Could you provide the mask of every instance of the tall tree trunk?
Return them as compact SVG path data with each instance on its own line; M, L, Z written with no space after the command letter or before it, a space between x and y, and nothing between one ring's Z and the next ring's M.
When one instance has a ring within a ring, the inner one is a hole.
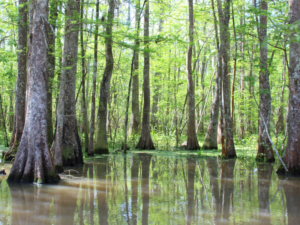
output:
M250 80L248 88L250 95L248 100L249 100L248 112L248 116L247 125L248 123L247 129L250 134L253 134L255 131L255 127L253 122L252 121L253 111L252 113L253 105L253 97L251 93L254 93L253 90L254 89L253 84L251 84L253 81L253 54L254 56L253 48L253 44L251 47L251 55L249 51L250 63L249 80Z
M235 45L234 51L234 55L233 62L234 60L233 67L233 74L232 78L231 93L231 114L232 126L233 132L236 132L236 124L234 110L235 110L234 99L235 85L234 87L236 74L237 66L237 39L235 25L235 19L234 15L233 2L231 2L232 4L232 19L233 23L234 39L234 47Z
M275 133L277 137L279 134L284 132L284 118L283 114L284 106L283 108L284 102L284 92L286 83L285 79L286 71L286 67L285 58L283 55L283 70L281 79L282 85L281 92L279 97L280 101L280 105L278 109L278 118L275 124Z
M219 112L220 104L219 105L220 93L221 86L222 68L222 63L219 48L219 39L217 25L217 20L215 14L214 5L214 1L212 0L212 8L214 16L215 37L217 49L218 51L218 61L217 72L215 88L215 92L211 109L211 113L209 125L206 134L202 148L205 149L218 149L218 144L217 140L218 132Z
M289 79L289 97L288 130L288 138L287 145L285 153L283 160L286 164L290 174L296 175L300 176L300 119L300 73L300 44L297 40L297 33L293 32L290 36L291 43L290 44L290 62L288 67ZM300 21L300 0L289 0L289 23L293 24ZM276 173L285 173L284 169L281 165ZM300 28L299 24L297 28Z
M244 52L244 45L245 41L242 33L240 36L241 39L240 48L242 63L240 71L240 100L241 98L240 107L240 111L241 109L240 115L240 119L239 132L238 136L240 140L244 139L245 135L245 100L244 89L245 91L244 82L245 71L244 64L244 59L245 61ZM244 16L240 19L240 26L242 26L245 24L244 19L245 21Z
M189 42L187 54L187 59L186 63L187 69L188 101L189 109L188 126L187 131L187 144L186 149L191 150L195 150L200 149L196 134L195 121L195 94L193 78L192 69L192 51L194 43L193 38L194 33L193 31L194 27L193 6L193 0L188 0L189 6Z
M159 94L161 87L160 83L161 73L159 72L155 72L154 79L154 92L152 105L151 112L151 124L153 129L158 129L158 126L159 122L157 118L157 114L159 109L158 107L159 99ZM160 18L159 22L159 26L158 33L159 35L161 33L162 29L163 20ZM158 54L158 58L160 55L161 54Z
M267 15L266 15L268 7L266 1L262 0L260 3L260 10L263 12L260 16L260 26L258 29L259 40L260 46L260 73L259 82L260 102L259 109L261 113L259 116L259 129L258 146L258 150L256 160L260 161L264 161L266 159L267 162L274 162L275 160L273 151L272 146L268 138L267 133L265 130L266 128L263 121L264 120L267 126L268 132L270 132L271 103L271 95L270 90L268 69L268 65L267 58L268 60L267 51ZM260 118L262 114L263 118Z
M104 154L108 153L107 132L106 126L107 124L107 105L109 96L110 82L113 70L114 65L114 61L112 49L112 29L114 16L115 2L114 0L108 0L109 4L107 18L106 26L105 43L105 51L106 63L100 89L99 112L98 114L99 118L99 126L97 136L97 142L95 143L94 152L98 154Z
M88 130L89 132L88 125L87 112L86 99L85 82L85 78L87 74L86 63L85 53L83 35L83 24L84 4L84 0L81 0L81 21L82 21L80 25L80 36L81 42L80 40L81 48L81 54L82 74L82 78L81 82L82 90L82 107L83 117L84 133L85 147L85 151L89 153L88 151L89 147L89 141Z
M27 57L26 53L27 47L27 26L28 4L28 0L19 0L19 9L18 15L19 13L18 29L17 66L17 79L16 88L15 105L14 126L12 135L10 143L10 147L13 151L17 151L22 135L24 127L25 121L26 94L27 64Z
M55 35L56 23L58 16L58 0L54 0L50 2L50 9L49 18L49 22L52 27L48 29L48 60L48 74L49 78L48 83L47 100L48 98L47 107L47 130L48 140L49 144L52 144L53 140L53 132L52 111L52 106L53 102L52 98L53 88L53 81L55 73Z
M95 107L96 109L95 102L96 85L97 69L97 61L98 37L98 29L99 9L99 0L97 0L96 7L96 21L94 47L94 57L93 76L93 81L92 100L91 112L90 131L90 136L88 148L88 152L87 150L89 156L93 156L94 154L94 150L93 145L94 139L95 119Z
M131 135L138 134L139 130L140 119L139 102L139 48L140 44L139 40L140 14L140 0L136 0L136 14L135 18L136 24L135 23L136 31L135 45L134 56L133 69L132 90L132 106L131 119L129 131L129 135Z
M206 101L204 100L205 98L205 92L204 94L205 89L204 80L205 72L207 64L206 59L207 61L206 57L205 53L206 55L205 48L204 50L202 62L201 69L201 86L202 94L201 92L202 105L201 110L202 108L202 115L199 115L203 118L203 117L205 113L205 107ZM200 123L200 132L201 134L204 133L204 124L203 120ZM205 31L205 26L204 28L204 33Z
M79 15L80 11L80 2L74 2L74 0L67 0L65 15L66 14L64 43L63 52L62 67L59 100L57 108L57 121L55 137L51 149L53 153L54 161L56 168L59 172L63 172L63 166L72 166L78 164L83 164L83 159L82 148L78 132L76 113L75 87L77 64L78 42L79 25L76 20L76 15Z
M150 131L150 83L149 79L150 71L150 63L149 42L149 1L147 0L145 4L144 25L144 69L143 73L144 84L143 82L144 102L143 117L142 126L142 131L141 136L137 145L136 148L141 149L146 149L150 150L155 149L151 136Z
M236 157L235 147L234 145L232 128L232 124L230 112L230 86L229 67L230 35L229 31L230 9L230 0L226 0L224 10L223 12L221 0L217 0L218 4L218 8L220 24L220 36L221 40L220 51L222 58L222 64L223 86L223 97L224 101L223 110L224 114L223 114L225 121L225 139L226 143L225 148L222 152L223 157L231 158Z
M47 132L47 85L48 79L47 62L47 40L45 40L45 27L47 23L46 19L48 15L48 0L43 0L39 1L33 1L30 5L33 14L30 30L31 53L30 56L28 83L28 98L25 127L16 156L7 181L21 182L56 183L59 181L59 177L55 170L48 145Z

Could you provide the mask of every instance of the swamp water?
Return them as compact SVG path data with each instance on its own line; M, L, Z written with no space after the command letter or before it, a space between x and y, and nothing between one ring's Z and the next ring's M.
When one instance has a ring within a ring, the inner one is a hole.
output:
M252 158L221 160L216 157L199 157L195 154L187 154L184 158L178 154L168 152L148 151L147 153L137 152L130 152L126 155L122 154L113 154L89 160L81 168L71 168L77 171L65 169L65 175L59 185L32 185L8 184L3 176L0 186L0 224L57 224L61 225L78 224L192 224L300 224L300 178L279 178L275 172L277 166L257 163Z

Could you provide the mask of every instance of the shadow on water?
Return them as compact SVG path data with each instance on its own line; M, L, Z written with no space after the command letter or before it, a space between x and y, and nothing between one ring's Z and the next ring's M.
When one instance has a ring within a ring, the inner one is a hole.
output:
M273 165L258 163L250 163L246 160L233 159L229 160L222 160L217 157L209 157L201 158L193 156L183 157L171 153L159 154L157 152L149 153L132 152L125 155L109 155L86 162L84 166L77 169L78 173L70 171L73 176L65 176L60 184L54 186L46 185L42 186L10 184L0 179L0 224L91 224L184 224L188 225L193 224L297 224L300 219L299 211L300 203L300 181L296 178L283 178L277 176Z

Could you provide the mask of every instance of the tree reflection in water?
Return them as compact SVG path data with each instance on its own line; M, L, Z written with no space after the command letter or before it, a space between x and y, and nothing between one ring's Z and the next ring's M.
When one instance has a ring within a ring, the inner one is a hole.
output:
M162 157L159 153L144 154L130 152L126 155L114 155L102 156L86 163L83 168L78 168L78 174L76 179L65 179L58 185L46 185L42 186L9 184L3 180L0 184L0 224L53 224L57 225L78 224L130 224L134 225L141 224L273 224L297 224L300 219L299 209L300 205L300 182L295 178L280 179L274 172L273 165L257 164L250 161L237 159L221 160L216 157L199 158L194 155L185 158L170 154Z
M259 163L257 164L258 174L258 191L259 211L259 224L263 224L267 225L270 224L270 215L269 198L269 194L271 179L272 172L274 168L270 165Z

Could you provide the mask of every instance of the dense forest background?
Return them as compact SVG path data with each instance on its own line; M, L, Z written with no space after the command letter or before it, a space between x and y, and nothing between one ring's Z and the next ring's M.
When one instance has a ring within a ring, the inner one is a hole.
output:
M126 113L128 113L128 145L135 147L141 134L144 99L143 83L144 55L150 53L150 121L152 141L157 149L167 149L171 146L181 145L187 138L189 103L188 105L186 64L189 41L189 20L188 1L166 0L150 1L149 22L149 38L144 42L144 24L145 2L130 0L122 1L116 0L112 29L112 49L114 64L108 93L106 130L109 149L121 148L121 144L124 140ZM270 134L279 149L285 136L288 99L288 72L287 68L290 40L288 35L298 27L288 24L288 5L286 1L278 1L262 2L268 4L266 9L261 9L261 2L232 0L223 2L223 5L230 4L229 27L230 42L227 48L229 70L232 129L236 143L252 145L257 143L259 112L253 96L259 101L260 95L265 89L260 88L259 75L261 70L260 51L262 46L267 48L267 59L271 99ZM90 130L91 110L95 107L95 131L100 125L100 88L105 74L107 34L107 28L110 21L107 17L109 2L101 1L81 0L79 13L72 14L73 23L79 31L78 45L71 48L78 48L75 90L76 112L79 135L83 148L87 147ZM209 125L215 94L218 65L218 43L223 41L219 23L218 5L221 1L201 1L195 0L193 6L193 17L192 73L195 90L195 123L198 140L202 143ZM0 4L1 11L0 24L0 140L2 145L9 146L14 126L15 99L17 72L17 55L19 8L28 5L27 1L20 2L9 0L2 0ZM55 33L55 48L51 53L55 58L54 74L49 79L49 89L52 94L52 102L50 108L52 112L52 120L50 124L52 131L48 145L52 143L56 120L56 109L58 103L62 65L64 39L66 36L65 21L71 17L65 13L67 1L49 0L49 21ZM266 37L263 41L260 37L262 28L266 30ZM134 128L134 111L135 106L138 126ZM92 99L93 91L93 77L95 77L95 99ZM267 23L262 25L261 16L267 17ZM130 97L128 111L127 106L128 93ZM133 87L129 93L129 85ZM137 52L139 56L133 57Z

